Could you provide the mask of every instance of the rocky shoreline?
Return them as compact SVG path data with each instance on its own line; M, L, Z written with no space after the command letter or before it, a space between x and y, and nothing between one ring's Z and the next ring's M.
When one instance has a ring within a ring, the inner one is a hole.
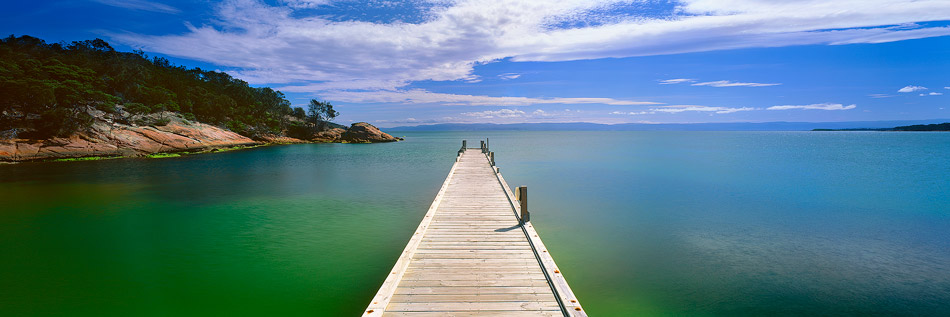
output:
M14 135L0 138L0 162L48 161L65 159L97 157L103 158L114 157L146 157L164 153L186 153L207 152L229 148L278 144L309 143L367 143L400 141L400 139L380 131L375 127L365 122L355 123L346 129L332 128L314 135L310 140L306 140L276 135L259 137L255 140L222 128L182 118L178 113L165 112L151 115L154 122L160 119L161 124L141 125L117 122L100 113L93 114L95 120L90 128L66 137L59 137L42 140L20 139Z

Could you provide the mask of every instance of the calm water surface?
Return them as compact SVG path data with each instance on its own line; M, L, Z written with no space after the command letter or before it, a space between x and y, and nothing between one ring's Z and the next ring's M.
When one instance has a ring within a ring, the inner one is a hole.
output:
M490 138L500 167L511 186L529 185L534 223L583 304L593 316L632 315L950 315L950 143L949 133L668 132L395 132L407 142L369 145L292 145L158 160L134 159L82 162L0 165L0 315L358 315L376 291L441 185L462 139Z

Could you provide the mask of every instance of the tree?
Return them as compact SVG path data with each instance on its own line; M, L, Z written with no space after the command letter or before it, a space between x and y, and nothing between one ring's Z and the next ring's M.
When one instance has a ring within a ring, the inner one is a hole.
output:
M332 108L334 107L329 102L323 101L319 101L315 99L311 99L308 108L308 121L321 131L325 128L325 123L332 120L340 114Z
M293 108L292 112L292 116L295 117L299 119L305 119L306 117L306 113L304 109L302 108Z
M147 56L144 51L120 52L101 39L47 45L43 40L28 36L11 36L0 39L0 131L15 128L24 131L48 131L50 135L66 135L88 125L87 108L92 107L111 113L117 103L133 114L147 114L159 111L180 112L190 120L234 128L247 136L282 132L292 124L285 118L290 114L302 119L307 119L305 108L295 112L283 93L266 87L254 88L246 82L225 73L173 65L167 58ZM323 102L316 110L320 115L319 120L332 120L337 114L328 103Z

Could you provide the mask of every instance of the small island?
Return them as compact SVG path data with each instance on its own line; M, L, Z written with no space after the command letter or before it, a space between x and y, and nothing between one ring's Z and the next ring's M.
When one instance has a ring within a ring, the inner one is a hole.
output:
M0 161L10 162L121 157L165 157L274 144L301 143L360 143L391 142L400 140L365 122L354 123L349 127L330 122L339 115L329 102L311 99L307 110L292 106L282 93L267 87L252 87L246 82L222 72L176 66L163 57L149 57L142 51L118 52L102 39L50 44L33 36L11 36L0 40L0 129Z

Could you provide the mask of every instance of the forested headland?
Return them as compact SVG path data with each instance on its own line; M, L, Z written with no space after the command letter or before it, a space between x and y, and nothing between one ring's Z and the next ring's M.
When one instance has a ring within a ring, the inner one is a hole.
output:
M101 39L56 43L48 43L36 37L11 35L0 40L0 160L30 160L97 155L131 156L255 143L292 142L381 142L398 140L364 122L355 130L330 122L339 114L329 102L312 99L307 110L292 106L283 93L268 87L252 87L246 82L223 72L174 65L164 57L149 57L144 51L120 52Z
M281 92L266 87L260 88L251 87L248 83L222 72L173 65L164 57L150 57L142 51L120 52L101 39L78 41L70 43L49 43L34 37L12 35L0 41L0 109L3 113L0 126L20 128L24 136L38 138L68 135L89 125L92 119L84 109L90 106L108 113L113 113L120 109L133 114L144 114L165 111L179 112L185 118L223 127L245 136L252 137L264 134L295 134L302 138L307 115L303 109L293 107ZM334 114L332 107L327 103L330 108L328 113ZM151 124L162 122L141 122Z

